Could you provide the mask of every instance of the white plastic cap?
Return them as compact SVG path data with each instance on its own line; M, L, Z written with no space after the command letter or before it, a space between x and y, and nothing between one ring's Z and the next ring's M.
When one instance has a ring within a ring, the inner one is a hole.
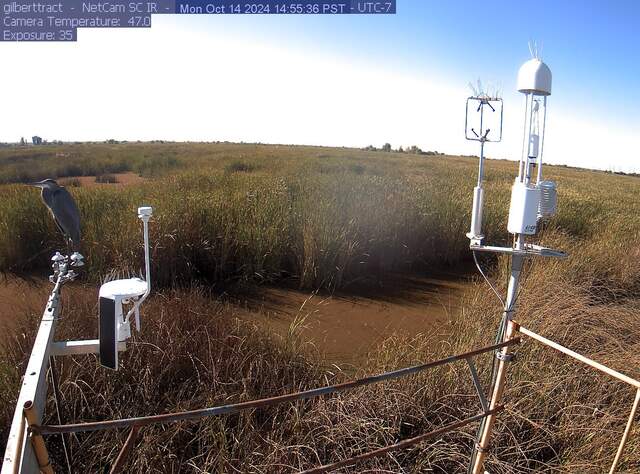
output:
M153 212L153 211L152 207L147 206L145 207L139 207L138 210L138 217L142 218L143 217L151 217Z
M519 92L546 96L551 94L552 80L552 75L548 66L543 62L536 58L532 58L521 66L518 73L517 84L517 88Z

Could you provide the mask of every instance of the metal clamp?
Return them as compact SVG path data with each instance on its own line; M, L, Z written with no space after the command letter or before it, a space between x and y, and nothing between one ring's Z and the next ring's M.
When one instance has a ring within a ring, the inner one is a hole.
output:
M485 448L484 448L479 444L481 443L476 443L475 446L477 452L486 453L491 449L491 445L489 445Z
M496 351L496 357L498 360L506 362L510 362L515 359L516 355L517 354L511 353L505 353L501 351Z

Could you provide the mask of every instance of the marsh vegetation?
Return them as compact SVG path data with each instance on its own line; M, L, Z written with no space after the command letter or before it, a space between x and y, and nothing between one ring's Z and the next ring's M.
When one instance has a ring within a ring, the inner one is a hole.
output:
M469 261L467 230L476 162L470 158L307 147L219 144L121 144L50 147L0 150L0 232L0 270L13 274L47 273L48 257L62 243L36 192L18 183L44 177L84 176L134 171L148 178L134 186L71 187L81 211L87 286L68 289L60 337L93 337L96 333L94 284L114 269L135 273L143 259L135 208L143 203L156 208L151 230L154 281L161 289L144 310L145 328L124 357L123 369L114 375L97 369L92 356L62 363L62 391L68 419L97 420L196 408L294 391L448 355L492 342L501 310L496 297L478 281L469 287L448 339L436 341L428 333L389 337L354 373L327 363L321 353L306 346L294 326L286 337L272 337L256 322L241 321L219 294L228 288L288 284L307 290L348 291L353 284L377 286L390 272L427 274ZM201 421L144 430L128 469L137 472L286 472L340 459L410 437L479 410L464 364L329 398ZM640 376L640 318L640 182L638 178L550 166L544 172L559 183L559 214L544 226L541 243L570 251L570 258L560 261L537 260L527 266L518 302L519 320L535 330L634 377ZM633 391L529 341L520 347L507 384L507 410L501 415L487 470L493 473L532 472L601 472L607 469L616 449L633 396ZM471 427L429 443L355 466L349 472L465 472L475 430ZM27 312L17 331L4 335L0 363L2 417L7 425L39 314ZM507 243L506 223L509 189L516 168L512 162L488 161L484 232L491 243ZM99 472L112 462L125 433L84 434L73 441L77 472ZM633 432L621 466L629 472L640 470L640 439ZM499 287L506 281L508 260L482 261ZM485 356L477 362L485 381L492 360Z

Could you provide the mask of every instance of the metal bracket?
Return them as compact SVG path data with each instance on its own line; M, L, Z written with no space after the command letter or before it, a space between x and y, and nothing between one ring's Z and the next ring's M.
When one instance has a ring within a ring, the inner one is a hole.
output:
M524 249L517 249L510 247L504 247L481 245L476 245L472 242L469 248L473 251L508 254L516 256L516 255L528 257L566 258L568 256L565 252L544 247L532 244L525 244Z
M496 351L496 358L501 361L508 362L515 360L516 354L512 353L504 353L501 351Z
M91 340L61 341L56 341L51 344L51 355L56 356L72 355L91 354L98 354L100 346L98 339L93 339ZM122 341L118 343L118 350L119 352L127 350L126 342Z
M491 448L491 446L490 445L485 448L483 448L478 442L477 444L476 442L475 447L478 452L484 453L488 452Z

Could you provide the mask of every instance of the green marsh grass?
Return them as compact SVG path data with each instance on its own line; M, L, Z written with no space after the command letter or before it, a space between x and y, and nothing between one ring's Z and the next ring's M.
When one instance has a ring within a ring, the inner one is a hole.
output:
M456 265L469 257L466 237L476 162L471 158L367 152L347 149L221 144L134 144L112 146L110 159L117 164L121 155L173 156L181 166L169 169L162 165L145 184L122 188L72 188L83 215L83 251L87 259L86 282L96 281L113 269L135 271L142 258L140 227L134 211L141 203L155 206L152 229L154 281L161 287L143 310L143 331L123 358L123 370L106 378L91 355L79 362L64 361L62 391L68 419L80 421L156 413L257 398L337 382L354 376L324 361L296 338L298 319L285 339L270 338L262 329L240 322L233 310L201 288L228 281L274 282L294 278L303 288L347 288L355 279L375 282L386 271L418 271L426 275L437 267ZM479 411L467 367L461 364L338 396L198 422L145 429L127 468L132 472L290 472L345 458L407 438ZM640 303L640 181L633 177L548 166L545 177L559 181L559 214L544 226L540 242L569 251L568 260L537 260L527 266L518 302L518 321L534 330L632 376L640 377ZM525 340L508 372L505 413L501 414L487 467L491 473L560 472L598 473L609 469L633 399L633 391L533 342ZM492 342L501 312L498 301L479 280L466 292L461 316L454 319L450 337L438 343L427 333L404 339L390 335L356 376L431 360ZM62 244L35 190L13 184L0 187L0 268L5 271L43 272L51 251ZM345 472L465 472L476 427L470 427L432 442L348 468ZM3 417L6 426L39 314L33 314L18 325L24 330L5 338L0 357L2 384ZM513 162L488 161L485 230L491 243L509 242L505 229ZM113 461L126 433L80 435L73 443L77 472L103 471ZM90 285L66 291L61 337L91 337L95 331L95 293ZM622 473L640 471L640 436L634 427L621 464ZM503 292L508 272L507 260L483 261ZM485 385L491 361L484 356L477 361ZM52 438L54 458L59 465L62 457Z

